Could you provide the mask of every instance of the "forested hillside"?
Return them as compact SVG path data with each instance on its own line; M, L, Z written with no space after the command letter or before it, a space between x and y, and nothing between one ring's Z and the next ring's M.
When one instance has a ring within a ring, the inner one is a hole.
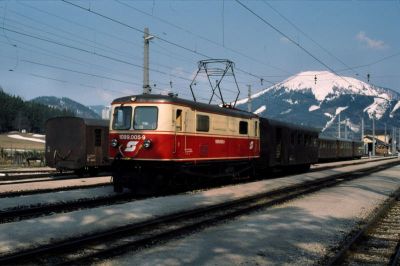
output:
M24 129L28 132L39 133L43 133L46 120L52 117L63 116L74 116L74 113L66 110L61 110L54 108L52 108L42 104L24 100L17 96L13 96L6 93L0 88L0 132L19 131Z

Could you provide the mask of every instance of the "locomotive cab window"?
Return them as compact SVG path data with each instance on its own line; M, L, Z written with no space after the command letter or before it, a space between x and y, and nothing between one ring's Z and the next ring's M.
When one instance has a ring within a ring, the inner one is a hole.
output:
M204 132L208 132L209 130L209 116L203 115L197 115L196 118L197 122L196 129L198 131Z
M135 107L134 120L134 129L141 130L154 130L157 128L158 116L158 107L146 106Z
M132 109L132 107L128 106L119 106L121 107L117 107L114 109L113 118L112 128L115 130L125 130L130 129L131 125Z
M242 134L248 134L248 122L244 121L240 121L239 124L239 133Z

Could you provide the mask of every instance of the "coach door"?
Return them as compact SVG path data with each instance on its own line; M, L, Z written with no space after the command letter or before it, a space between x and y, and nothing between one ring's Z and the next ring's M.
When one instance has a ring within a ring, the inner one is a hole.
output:
M173 117L174 125L174 137L173 154L176 155L177 155L178 151L182 145L181 144L181 136L183 135L179 134L183 131L184 121L184 117L183 119L184 114L183 110L178 108L179 109L175 109L174 107Z
M281 164L282 158L282 128L280 127L276 127L275 136L276 145L275 156L275 161L279 164Z
M249 142L249 152L252 157L258 156L258 142L257 140L259 136L258 135L258 120L254 121L251 121L250 124L250 128L252 128L252 131L248 134L251 136Z

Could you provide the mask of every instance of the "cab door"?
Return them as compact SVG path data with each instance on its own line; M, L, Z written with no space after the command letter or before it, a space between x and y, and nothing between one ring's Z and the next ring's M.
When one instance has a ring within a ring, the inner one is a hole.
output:
M174 157L177 158L182 156L182 150L183 144L182 142L183 138L181 133L183 132L184 128L184 113L182 108L173 108L173 115L172 113L173 119L173 148L172 152Z
M247 120L242 120L240 121L239 122L239 133L241 137L246 137L244 141L243 142L243 138L241 141L239 155L240 157L244 157L244 156L249 158L251 154L250 150L251 146L251 141L249 137L249 121Z

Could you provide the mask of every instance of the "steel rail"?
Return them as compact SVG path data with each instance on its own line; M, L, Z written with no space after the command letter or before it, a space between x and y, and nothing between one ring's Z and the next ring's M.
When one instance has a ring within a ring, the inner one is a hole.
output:
M0 211L0 224L12 221L17 219L20 220L35 217L41 216L45 215L49 213L58 213L91 208L107 205L119 204L133 200L142 199L136 196L129 193L124 193L115 195L92 198L79 199L74 201L53 203L44 205L32 206L28 208L17 208L8 210Z
M5 175L0 178L1 181L8 181L24 179L33 178L38 178L47 177L51 175L56 176L61 176L69 174L70 175L74 173L72 172L68 172L60 173L56 171L43 171L45 170L39 171L20 171L14 170L16 171L10 172L0 171L3 175Z
M350 166L359 165L368 163L372 162L376 162L394 159L398 157L396 156L389 156L391 157L376 158L372 159L368 159L360 160L356 162L352 162L351 160L345 161L337 161L339 162L343 162L343 163L330 166L330 165L323 166L324 163L316 163L322 166L310 169L311 172L326 170L330 169L335 168ZM349 162L350 163L345 163L345 162ZM325 162L328 163L330 162Z
M106 256L112 251L121 251L123 247L141 246L145 243L152 243L166 237L175 237L189 230L193 230L217 222L225 221L231 218L246 214L259 209L282 203L297 197L307 194L347 181L365 176L391 167L400 163L396 160L395 162L390 162L383 165L364 168L353 173L342 173L292 186L278 189L276 190L210 206L194 209L159 217L154 219L125 226L81 237L77 237L42 246L41 247L29 249L0 257L0 263L7 264L14 264L26 260L30 261L35 258L43 258L47 254L55 255L59 259L59 253L78 249L80 253L85 246L102 243L109 240L115 242L117 237L124 237L131 235L139 236L141 233L143 237L120 245L106 245L111 247L97 253L96 256ZM160 230L166 224L169 230ZM153 229L155 233L151 234L149 229ZM91 255L83 259L91 259ZM194 223L186 223L190 220Z
M397 249L396 253L391 260L391 261L390 265L392 266L396 266L400 265L400 242L399 242L396 247L396 251Z
M0 184L12 184L36 182L40 182L52 180L78 179L83 178L93 178L110 175L110 173L108 173L104 172L104 174L100 174L96 176L79 177L78 175L72 172L54 173L49 172L49 173L28 174L14 175L8 175L0 177ZM33 180L37 178L37 179L44 178L52 178L52 179L45 180L47 179L37 180ZM5 183L8 181L13 181L15 180L16 182ZM28 181L23 181L26 180Z
M102 182L104 183L100 183L88 185L70 186L53 188L41 189L32 190L20 191L16 191L6 192L0 193L0 198L13 197L17 197L22 196L39 194L53 192L68 191L78 189L91 188L107 186L111 186L111 182Z
M70 175L65 175L65 177L55 178L47 177L49 178L43 179L39 179L39 177L27 178L28 179L19 179L14 182L12 182L12 180L5 181L1 180L0 182L0 186L3 185L13 185L31 183L36 183L56 181L71 180L76 180L77 182L82 179L100 178L101 177L107 176L111 176L111 174L107 174L95 176L82 177L78 177L75 175L68 174ZM42 177L40 177L40 178L44 178ZM35 179L37 178L38 180Z
M66 210L73 211L71 210L82 209L87 208L91 206L94 207L104 205L107 203L102 203L96 204L94 197L93 199L79 199L68 202L61 202L48 204L44 204L36 206L31 206L28 208L16 208L8 210L0 211L0 223L12 221L18 219L20 220L44 215L48 213L54 213L65 212ZM21 196L21 192L12 193L6 194L3 196L13 197ZM101 200L108 198L112 197L101 197ZM42 189L39 193L45 193ZM116 201L119 197L114 196ZM57 192L58 190L54 191L49 192ZM0 199L2 196L2 194L0 194ZM238 181L237 184L241 184ZM87 186L83 187L87 189ZM87 207L81 207L85 205ZM74 189L77 187L73 187ZM78 205L81 204L81 206Z
M371 215L367 218L365 223L355 232L351 232L349 236L341 243L339 248L335 248L338 250L335 254L326 256L317 264L330 265L339 265L343 263L346 258L350 253L351 248L355 246L366 234L370 230L381 220L384 215L386 215L399 199L400 195L400 187L392 195L373 211ZM397 263L400 255L400 242L397 246L397 253L392 260L397 262L390 265L399 265L395 263Z

